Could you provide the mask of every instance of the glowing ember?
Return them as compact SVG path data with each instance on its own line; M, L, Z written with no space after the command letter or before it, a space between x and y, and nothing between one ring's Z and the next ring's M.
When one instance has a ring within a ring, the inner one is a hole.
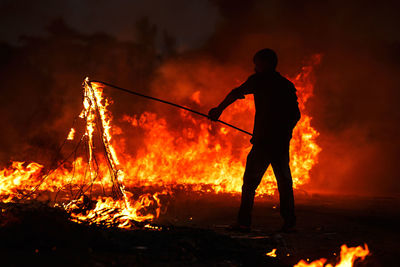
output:
M125 116L118 122L143 131L142 146L133 156L126 152L123 128L112 125L112 117L108 109L110 100L103 96L103 89L99 83L90 83L87 78L84 82L83 109L79 117L86 123L83 132L76 127L71 129L67 137L71 144L76 143L76 149L69 155L76 156L72 161L65 160L53 165L50 171L36 163L13 162L11 166L0 171L0 200L9 201L34 198L45 192L50 193L71 214L72 220L76 221L122 227L131 227L133 222L148 222L158 217L161 211L163 195L171 194L175 187L183 187L187 190L206 192L235 194L241 191L242 179L246 156L251 147L248 137L235 130L215 124L184 111L176 112L183 129L177 129L169 124L169 119L149 112L133 116ZM316 143L317 131L310 126L311 118L305 110L305 103L312 96L313 86L313 67L319 62L320 56L315 56L313 63L303 68L301 73L292 79L298 90L299 101L302 117L294 131L291 146L291 167L294 180L294 187L298 188L309 181L309 172L316 163L318 154L321 150ZM225 111L223 119L229 122L234 118L244 117L247 127L254 110L253 99L248 98L233 105ZM274 194L277 186L271 169L269 168L257 192L259 195ZM190 99L201 106L201 91L195 91ZM135 194L130 193L131 188L142 188L141 192L153 193ZM75 135L79 132L83 133L80 137Z
M308 263L306 261L302 260L297 264L293 266L296 267L307 267L305 266L312 267L334 267L332 266L339 267L352 267L355 261L358 259L364 260L367 255L369 254L369 250L367 245L365 243L364 247L360 246L356 247L347 247L346 245L342 245L341 247L340 258L340 262L335 265L329 264L325 264L327 260L324 258Z
M273 250L265 254L268 256L271 257L277 257L276 253L277 249L275 248L273 249L271 249Z

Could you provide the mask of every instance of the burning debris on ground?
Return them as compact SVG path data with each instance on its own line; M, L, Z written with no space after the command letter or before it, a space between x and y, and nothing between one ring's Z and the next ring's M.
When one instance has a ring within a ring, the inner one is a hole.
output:
M68 266L72 265L99 266L165 265L170 266L199 265L206 265L237 266L245 264L264 264L268 266L282 266L262 255L266 244L254 244L241 240L233 239L228 236L215 233L215 231L190 227L175 227L171 226L158 228L154 231L141 227L133 231L119 230L109 225L99 226L92 226L73 223L68 219L69 215L62 208L52 208L40 202L33 202L24 204L3 204L1 209L7 209L2 214L1 221L2 253L3 263L7 266L17 266L36 265L45 266L49 265Z

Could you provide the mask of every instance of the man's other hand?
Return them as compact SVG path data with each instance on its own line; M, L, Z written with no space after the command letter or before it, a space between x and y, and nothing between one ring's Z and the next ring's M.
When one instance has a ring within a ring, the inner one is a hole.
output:
M221 115L222 114L222 110L220 108L216 107L217 108L213 108L209 111L208 115L209 119L213 121L217 121Z

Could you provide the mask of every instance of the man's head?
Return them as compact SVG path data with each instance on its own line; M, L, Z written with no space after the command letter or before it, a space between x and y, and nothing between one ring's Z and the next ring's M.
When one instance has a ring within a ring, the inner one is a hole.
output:
M258 72L263 72L274 71L277 65L278 60L277 58L277 54L271 49L267 48L259 51L254 55L253 60L253 61L255 65L255 71Z

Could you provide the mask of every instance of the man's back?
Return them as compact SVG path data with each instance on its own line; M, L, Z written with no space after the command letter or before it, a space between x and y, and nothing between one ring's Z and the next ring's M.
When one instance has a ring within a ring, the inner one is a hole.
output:
M292 83L277 72L259 72L250 76L246 82L241 86L232 91L240 97L241 97L247 94L253 94L255 103L256 111L253 134L254 140L267 138L278 135L283 135L290 132L300 118L300 113L297 100L296 89Z

